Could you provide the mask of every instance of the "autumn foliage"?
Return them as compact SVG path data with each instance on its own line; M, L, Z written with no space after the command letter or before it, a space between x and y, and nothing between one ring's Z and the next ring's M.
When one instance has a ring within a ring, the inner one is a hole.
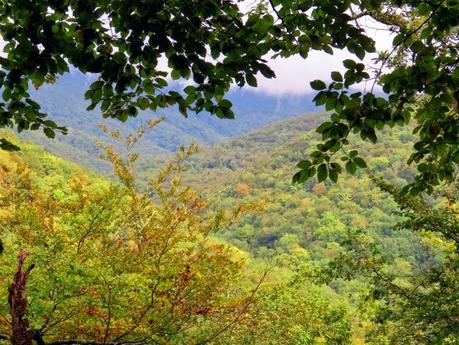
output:
M244 259L237 256L232 248L213 239L210 235L233 220L251 206L217 212L209 212L207 202L197 192L182 186L178 175L183 169L181 162L195 151L197 147L181 148L175 160L163 168L150 182L149 189L143 193L137 190L132 166L138 156L131 149L143 132L157 123L151 123L138 133L125 138L127 152L124 157L108 146L104 146L106 158L112 163L119 182L106 182L80 172L69 179L57 194L43 186L19 155L4 154L0 163L0 222L5 251L0 257L0 313L0 331L7 337L12 336L15 314L8 307L8 287L16 276L16 257L21 251L21 264L34 265L25 288L29 298L26 313L30 329L30 342L32 332L47 343L92 341L98 343L178 343L196 344L210 340L233 327L248 315L258 284L242 284Z

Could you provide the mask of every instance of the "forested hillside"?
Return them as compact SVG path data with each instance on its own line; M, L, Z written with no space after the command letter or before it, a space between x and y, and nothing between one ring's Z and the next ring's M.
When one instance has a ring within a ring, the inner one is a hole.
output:
M373 323L383 302L372 299L388 288L384 282L385 277L398 288L408 288L424 274L440 267L448 251L440 239L428 233L424 238L411 229L395 228L405 218L391 194L381 190L373 180L380 178L396 186L402 186L412 181L416 172L405 165L412 142L411 129L386 130L383 144L370 145L359 142L355 147L369 163L369 170L353 175L344 175L337 184L331 182L319 183L312 181L304 185L293 185L290 180L296 171L295 165L306 151L316 145L318 136L313 130L325 115L315 113L275 123L240 137L229 140L211 147L207 147L189 160L188 170L183 177L183 183L194 187L220 207L234 207L240 203L254 203L263 210L248 215L235 225L221 230L219 237L248 253L259 262L269 262L276 278L300 280L302 284L313 281L327 282L324 293L340 297L347 305L352 316L354 342L363 342L366 333L369 343L380 344L382 337L372 341L368 334L376 334L387 326L381 318L381 329ZM139 176L144 182L151 173L150 167L153 161L139 163ZM375 263L374 272L360 272L361 265L365 267L370 261ZM427 205L442 205L444 199L428 199Z
M298 186L291 183L292 177L297 170L295 166L307 150L316 145L318 136L313 130L326 114L310 114L273 124L244 136L222 143L210 148L206 148L190 162L191 168L187 177L187 182L202 190L218 194L224 203L228 204L242 200L255 200L266 204L267 210L258 217L251 218L244 231L248 232L248 237L240 237L233 232L229 235L232 240L241 240L247 245L260 249L274 248L282 236L290 234L305 246L310 244L309 238L325 216L332 217L330 225L342 224L343 228L357 226L385 232L398 220L393 215L395 204L385 195L375 190L366 172L353 176L348 175L336 184L331 182L321 183L314 181ZM383 144L370 145L362 144L355 146L369 162L370 171L377 176L381 176L397 185L404 185L412 180L414 171L405 166L412 137L409 130L395 129L391 132L386 132L386 139Z
M400 300L398 289L410 289L421 279L431 279L430 273L450 261L451 245L433 232L419 234L407 225L395 230L396 224L407 219L386 189L371 180L381 177L395 186L411 181L415 173L404 165L412 138L409 129L386 131L384 144L359 144L359 150L369 163L371 176L366 171L340 179L339 184L310 182L304 185L292 185L291 179L296 170L295 165L303 153L317 143L317 134L312 130L325 114L306 115L275 123L245 135L197 151L196 145L181 148L176 157L163 155L161 160L137 160L136 147L141 147L144 133L159 131L154 122L141 128L140 135L129 136L123 144L121 132L105 129L105 135L118 145L103 144L99 147L118 182L113 182L87 172L75 164L53 156L34 145L21 142L21 152L0 154L0 220L3 244L0 303L2 315L8 315L8 287L13 280L17 255L33 265L26 291L31 301L28 310L31 326L46 343L69 338L135 341L142 337L165 343L176 344L208 342L218 344L415 344L424 337L400 338L393 335L432 332L421 323L413 324L400 303L411 303L412 299ZM0 323L0 333L8 337L11 322L7 316ZM430 198L424 208L443 205L442 198ZM443 339L452 339L450 330L439 324ZM133 148L118 155L115 146ZM12 142L19 143L11 133L3 133Z

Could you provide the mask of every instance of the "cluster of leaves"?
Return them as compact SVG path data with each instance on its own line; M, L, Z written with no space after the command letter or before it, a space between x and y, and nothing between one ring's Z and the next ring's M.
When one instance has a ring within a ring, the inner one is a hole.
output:
M184 115L188 108L198 112L204 110L221 117L232 119L231 102L223 98L231 83L256 85L255 73L260 72L267 77L274 77L273 73L262 58L270 50L272 35L268 32L273 28L273 16L253 17L244 22L243 14L232 1L180 1L159 2L109 1L102 0L89 2L71 1L45 1L26 3L22 1L13 1L0 4L0 33L5 43L4 51L7 55L0 60L1 69L0 82L3 92L1 126L14 125L19 131L43 128L47 136L54 137L54 130L63 130L50 120L45 120L38 104L31 99L28 89L30 81L37 88L45 83L54 81L73 66L83 72L95 73L100 77L90 87L84 96L91 101L88 110L100 106L104 117L111 117L124 121L130 116L136 116L139 110L162 108L176 104ZM192 79L197 84L184 87L185 95L168 89L167 75L175 80L179 78ZM169 71L160 70L159 63L162 58L167 59Z
M320 180L328 176L331 180L336 181L338 173L342 170L338 162L331 159L339 150L349 144L348 137L350 133L358 133L363 140L377 141L377 134L384 126L407 125L412 118L417 122L414 132L418 137L412 154L407 163L417 163L418 175L414 182L406 186L404 192L418 193L422 191L433 192L433 188L443 181L452 182L456 176L456 167L459 162L458 111L459 89L459 55L457 33L459 10L459 2L438 0L429 2L389 1L362 2L357 5L361 12L354 15L355 19L366 16L388 25L395 34L392 51L381 53L379 59L381 65L371 77L363 64L350 59L344 60L343 64L346 69L344 75L336 71L331 73L332 82L328 86L321 80L311 81L311 87L319 91L314 100L317 105L324 105L327 110L332 111L331 119L318 128L324 141L312 155L312 163L302 162L299 167L302 171L294 178L297 183L317 174ZM373 86L364 92L352 92L353 84L372 81ZM377 83L381 85L383 90L388 96L383 98L375 95L374 88ZM346 164L346 170L350 173L355 172L355 166ZM366 166L362 161L353 165L362 168ZM365 54L354 52L361 60ZM348 162L350 157L345 153L342 157ZM397 12L396 7L404 9Z
M327 159L348 143L347 137L350 132L359 133L362 139L376 142L378 130L386 125L405 124L412 118L416 119L419 140L409 161L417 163L419 172L416 182L406 188L412 192L429 191L442 180L451 181L455 176L455 167L459 159L457 130L458 92L459 86L457 36L459 5L457 1L348 0L339 2L326 0L261 0L245 14L235 1L149 1L145 2L100 0L87 2L59 0L34 2L11 1L0 4L0 33L5 44L0 77L4 101L1 105L1 126L15 126L19 131L42 128L47 136L54 137L56 131L66 131L50 120L46 120L37 103L31 98L28 90L30 81L38 88L44 83L54 81L73 66L83 72L96 73L98 77L84 96L91 101L88 110L100 106L103 116L124 120L141 110L163 108L175 104L185 116L188 110L198 112L205 110L222 118L233 118L232 103L224 97L231 84L257 86L257 72L269 79L275 76L263 58L271 52L274 57L300 56L306 58L311 49L333 54L333 49L346 49L361 60L369 53L375 52L375 45L358 20L369 17L388 26L395 34L392 51L380 53L381 66L371 77L362 64L349 59L343 62L347 73L331 72L333 82L327 87L323 81L314 81L310 85L317 90L316 103L334 111L330 122L320 128L324 142L314 154L312 164L300 163L302 172L294 181L301 182L315 174L335 180L342 169L339 163ZM355 83L372 80L381 84L389 99L375 96L373 86L369 92L348 94ZM167 76L173 79L192 79L194 84L186 86L182 93L168 89ZM350 173L365 164L353 158L347 166ZM0 144L3 149L16 149L2 138ZM169 69L160 69L161 58L167 61ZM419 96L426 97L426 102L418 103Z

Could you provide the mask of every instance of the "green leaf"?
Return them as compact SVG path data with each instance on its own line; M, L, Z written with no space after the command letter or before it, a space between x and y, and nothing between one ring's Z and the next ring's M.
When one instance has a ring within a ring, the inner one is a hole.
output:
M257 22L257 25L259 29L261 32L265 32L271 28L273 26L274 20L273 16L269 15L265 15L262 19Z
M269 66L263 64L259 66L259 70L264 77L270 79L275 77L276 76L274 72Z
M300 180L301 173L299 172L297 172L292 178L292 183L294 184L298 184Z
M303 160L297 163L297 167L304 170L307 169L311 166L311 162L308 160Z
M93 83L92 83L90 87L91 90L94 90L99 89L103 87L104 83L103 81L97 81Z
M257 85L257 80L253 74L247 74L246 76L246 80L248 84L249 85L253 87L257 87L258 83Z
M393 46L397 46L401 44L405 39L406 38L405 34L401 33L394 37L392 44Z
M55 133L51 128L45 127L44 126L43 131L48 138L54 139L55 137Z
M353 161L358 167L363 168L367 168L367 165L365 161L360 157L357 157L353 159Z
M84 98L87 99L91 99L93 95L94 91L95 90L90 90L92 89L88 90L87 90L84 95Z
M355 52L354 52L357 57L361 60L363 60L365 56L365 52L364 48L363 48L359 46L355 47Z
M141 110L146 110L149 106L149 102L147 98L143 97L138 100L138 104Z
M321 163L323 164L320 164L317 170L317 177L319 182L320 182L324 181L327 177L328 173L328 171L327 167L325 163Z
M180 70L173 70L171 73L171 77L173 80L177 80L180 79L181 75Z
M337 170L333 169L330 169L328 172L329 178L335 183L337 183L338 179L338 174Z
M420 163L422 164L419 164L417 168L419 172L424 173L428 172L430 169L429 165L425 163Z
M351 159L356 157L358 155L358 151L357 150L353 150L349 152L349 156Z
M419 52L426 47L424 45L421 41L417 40L418 41L414 41L411 45L410 48L414 53L418 53Z
M156 78L155 81L158 86L159 87L163 88L168 86L168 84L166 80L162 78Z
M351 161L347 161L345 167L347 172L353 175L353 173L354 175L357 169L356 165Z
M333 123L331 122L325 122L321 124L316 130L316 132L321 133L325 132L327 130L333 126Z
M232 104L229 100L224 99L220 101L219 101L218 105L221 107L226 108L231 108Z
M356 65L356 62L353 60L349 59L345 59L343 62L344 67L346 67L348 69L354 69Z
M5 139L1 138L0 139L0 149L7 151L19 151L20 149L19 147L13 144L9 141Z
M343 80L343 78L340 72L336 71L335 71L331 72L331 74L332 80L338 82L342 82Z
M326 89L326 84L321 80L315 80L311 82L310 81L310 85L312 89L317 90L321 90Z
M189 85L184 88L184 92L187 94L191 94L196 92L196 87L191 85Z

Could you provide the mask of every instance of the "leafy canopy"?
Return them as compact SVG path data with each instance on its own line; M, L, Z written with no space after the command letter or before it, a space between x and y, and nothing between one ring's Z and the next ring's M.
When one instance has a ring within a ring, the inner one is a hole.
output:
M99 106L104 117L112 117L124 121L130 116L136 116L139 110L156 109L176 104L184 115L189 111L199 112L205 110L221 118L232 118L231 102L223 98L231 84L257 86L257 73L269 78L276 76L263 59L269 54L279 58L299 55L306 59L311 49L333 54L333 49L345 49L361 61L367 53L375 52L375 44L358 21L367 17L384 24L396 34L391 51L379 53L380 68L371 75L363 63L349 59L343 61L346 73L332 72L330 85L318 80L311 83L312 88L319 91L314 101L332 112L330 120L318 128L324 141L309 159L301 162L293 181L302 182L317 174L319 181L329 178L335 182L344 168L350 173L367 166L355 151L343 153L343 164L332 158L349 143L349 133L355 133L372 142L377 140L377 131L388 125L405 125L415 118L418 139L409 162L416 162L419 172L415 183L407 188L414 192L429 191L442 180L453 181L459 160L458 137L458 110L459 84L457 27L459 23L459 2L455 0L408 1L402 0L348 0L342 1L320 0L259 0L253 9L245 14L235 0L147 0L143 1L107 0L78 1L74 0L48 0L36 2L15 0L0 3L0 33L5 43L5 57L0 58L0 82L3 99L0 112L0 126L15 126L19 131L42 129L49 138L66 129L47 119L27 92L30 81L36 87L52 81L73 67L83 72L97 73L99 77L84 94L90 101L89 110ZM194 80L179 93L168 87L167 78ZM363 81L369 81L374 84L366 93L352 92L352 86ZM378 82L389 97L376 97L374 87ZM1 139L0 146L5 149L15 149L8 141ZM160 58L166 58L169 69L160 68Z

